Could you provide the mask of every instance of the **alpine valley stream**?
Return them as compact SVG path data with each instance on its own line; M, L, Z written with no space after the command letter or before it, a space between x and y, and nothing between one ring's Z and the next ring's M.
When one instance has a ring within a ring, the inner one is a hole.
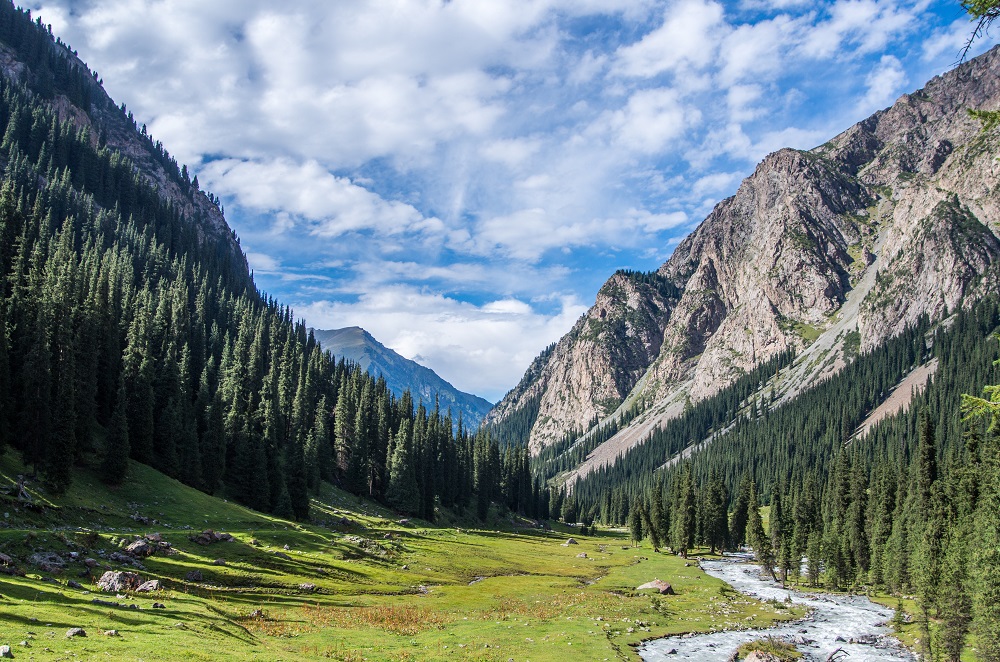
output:
M833 659L849 662L916 661L917 657L892 637L887 623L893 616L893 610L875 603L863 596L789 590L768 579L762 579L761 566L751 563L749 554L733 554L718 560L703 560L700 565L709 575L721 579L743 594L762 600L790 601L812 608L805 618L767 629L722 631L711 633L674 636L645 642L637 651L646 662L662 662L679 660L726 661L741 644L770 636L794 644L807 661L824 662L839 649Z

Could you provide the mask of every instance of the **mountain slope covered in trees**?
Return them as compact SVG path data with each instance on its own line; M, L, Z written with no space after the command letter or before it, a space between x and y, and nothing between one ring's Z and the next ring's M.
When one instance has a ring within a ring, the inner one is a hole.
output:
M487 435L473 436L431 404L417 406L407 392L397 397L383 380L368 375L360 366L326 352L292 311L256 290L234 234L226 226L219 201L208 192L103 91L98 77L39 21L6 1L0 3L0 326L0 450L13 448L53 494L66 490L75 464L99 466L107 483L122 482L131 458L209 493L221 493L256 509L302 519L308 516L310 495L323 480L432 520L436 509L474 504L483 518L494 499L519 510L535 510L525 454L511 448L503 453Z
M383 377L390 391L398 397L408 390L415 399L428 404L433 403L436 397L442 410L450 410L452 417L456 419L461 414L465 427L475 430L492 406L489 402L482 398L459 390L432 370L414 361L407 359L385 346L360 326L332 330L313 330L313 334L325 349L358 365L376 378Z

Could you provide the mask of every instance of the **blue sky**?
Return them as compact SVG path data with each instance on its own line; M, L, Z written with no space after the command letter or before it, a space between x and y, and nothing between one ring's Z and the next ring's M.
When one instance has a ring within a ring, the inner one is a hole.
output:
M29 5L100 74L109 93L221 198L261 287L320 329L362 325L387 346L436 370L458 387L495 401L514 385L537 352L560 337L591 304L598 288L616 268L654 270L668 258L674 246L770 152L781 147L812 148L954 65L972 26L957 1L855 0L750 0L722 3L705 0L403 0L334 2L297 0L48 0ZM976 44L975 54L996 43L991 34Z

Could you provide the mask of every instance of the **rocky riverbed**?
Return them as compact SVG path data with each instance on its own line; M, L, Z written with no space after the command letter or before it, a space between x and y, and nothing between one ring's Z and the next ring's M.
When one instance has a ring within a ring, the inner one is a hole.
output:
M846 654L835 657L853 662L915 662L917 657L891 636L891 630L886 624L893 616L893 610L871 602L867 597L789 590L768 579L762 579L760 566L751 563L746 555L728 555L722 560L704 561L700 564L708 574L721 579L742 593L763 600L787 600L810 607L812 611L804 619L769 629L732 631L670 637L647 642L637 651L646 662L662 662L678 660L727 660L740 644L769 636L793 643L804 655L806 660L823 662L839 648Z

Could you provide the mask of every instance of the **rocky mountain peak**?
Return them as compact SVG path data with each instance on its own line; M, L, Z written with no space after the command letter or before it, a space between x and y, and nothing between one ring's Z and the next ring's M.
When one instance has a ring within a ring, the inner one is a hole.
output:
M496 423L523 407L525 394L534 398L538 408L529 443L535 452L574 429L584 431L590 423L641 402L646 412L610 441L620 445L637 444L654 425L680 412L685 403L711 395L763 362L789 350L801 356L780 384L770 385L777 397L793 397L802 387L836 371L860 351L875 346L924 315L938 315L982 294L995 280L1000 251L998 131L984 132L966 108L1000 109L1000 47L941 76L811 151L783 149L767 156L732 196L720 202L654 275L656 294L617 273L600 290L593 307L490 416Z

